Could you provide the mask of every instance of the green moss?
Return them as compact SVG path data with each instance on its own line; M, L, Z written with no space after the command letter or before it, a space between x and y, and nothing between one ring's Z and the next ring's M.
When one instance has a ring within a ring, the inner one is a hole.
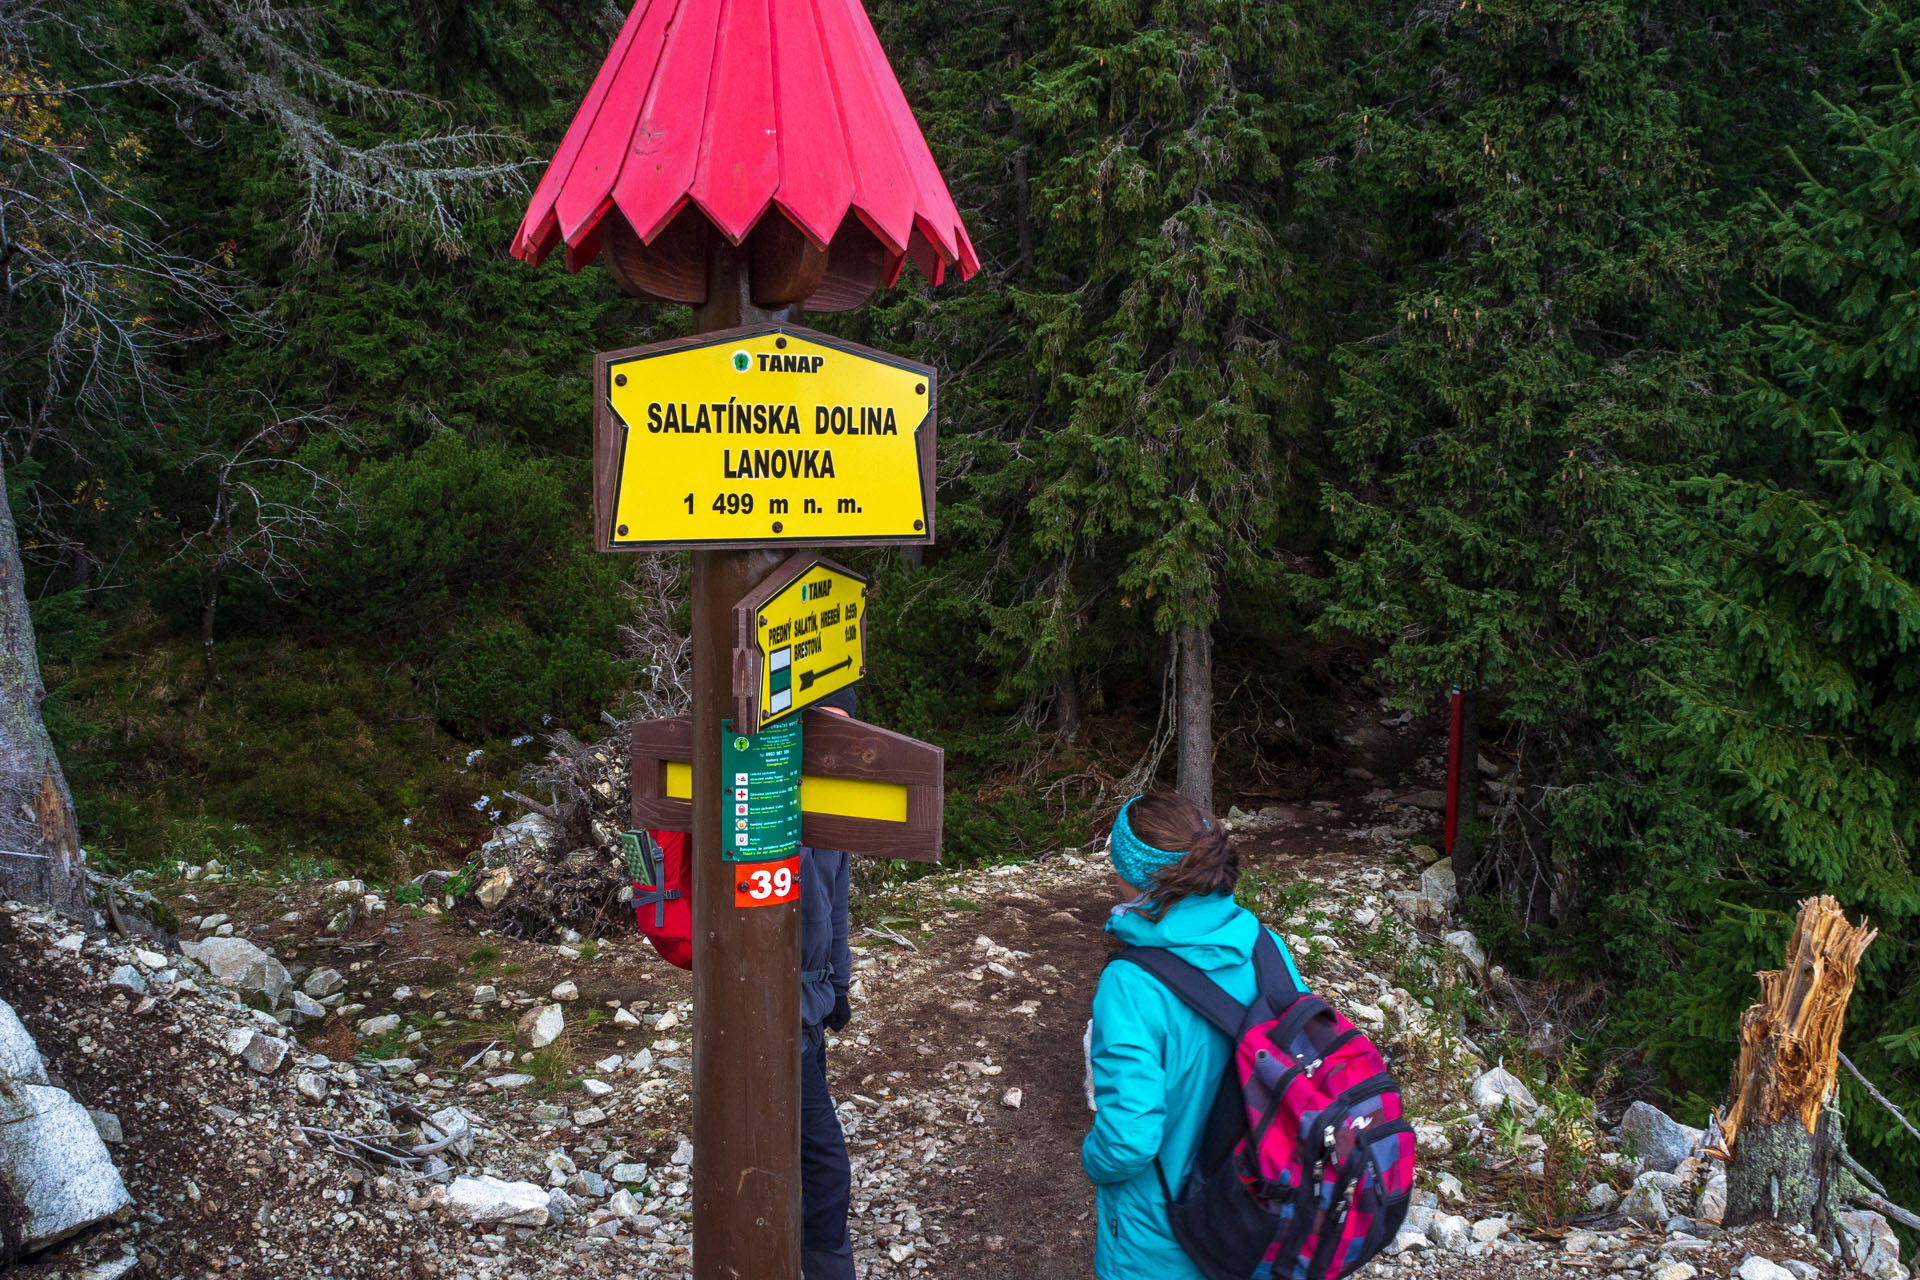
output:
M472 802L511 783L521 754L498 746L472 772L461 772L469 746L442 731L405 675L350 648L307 646L292 637L239 638L222 646L223 687L207 688L196 647L146 613L116 627L98 656L80 670L61 669L62 714L50 724L73 786L79 816L97 861L114 871L216 857L242 866L274 867L312 881L349 871L384 879L399 860L417 866L456 862L485 836L491 824Z

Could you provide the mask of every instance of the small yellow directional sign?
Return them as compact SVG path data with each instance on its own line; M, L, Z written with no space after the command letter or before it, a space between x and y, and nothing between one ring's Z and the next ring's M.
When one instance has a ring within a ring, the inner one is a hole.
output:
M936 387L932 368L793 325L760 325L603 354L596 361L595 496L598 544L603 550L742 547L787 544L891 545L933 542L933 481Z
M803 554L791 557L736 606L737 652L744 661L735 671L739 723L761 728L860 680L865 674L865 579L828 560Z

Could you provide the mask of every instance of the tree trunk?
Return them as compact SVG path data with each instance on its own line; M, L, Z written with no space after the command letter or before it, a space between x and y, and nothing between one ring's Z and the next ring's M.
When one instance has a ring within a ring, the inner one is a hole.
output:
M1026 125L1018 110L1013 110L1012 134L1016 147L1011 161L1019 272L1022 277L1031 277L1035 271L1034 233L1030 213L1029 145ZM1013 28L1013 65L1016 72L1022 67L1024 60L1024 20L1016 17ZM1029 376L1031 384L1032 370L1029 365Z
M210 566L208 584L204 598L201 625L201 641L205 678L208 687L220 687L223 683L217 671L214 650L215 619L221 584L221 572L218 563Z
M1761 998L1741 1016L1741 1049L1731 1082L1731 1102L1724 1127L1731 1153L1725 1223L1729 1228L1765 1218L1812 1229L1817 1240L1831 1237L1847 1182L1842 1163L1844 1144L1837 1115L1828 1105L1834 1094L1841 1031L1859 957L1877 932L1849 924L1835 899L1824 896L1803 901L1782 970L1760 972Z
M1081 727L1081 710L1075 675L1070 669L1055 673L1055 715L1060 737L1071 742L1077 738Z
M98 920L90 908L74 814L66 782L39 712L45 696L29 612L17 532L6 498L4 461L0 461L0 897L53 907L93 926Z
M1177 790L1208 814L1213 814L1213 754L1212 701L1213 691L1210 629L1204 626L1184 628L1177 633L1178 653L1178 745Z
M1018 145L1012 158L1013 189L1017 238L1018 267L1022 277L1033 276L1035 268L1034 239L1029 207L1030 197L1029 191L1028 150L1024 121L1016 115L1014 123L1014 137Z
M1478 799L1481 783L1478 767L1480 733L1477 709L1477 695L1475 689L1463 688L1460 693L1461 715L1458 791L1456 806L1455 839L1451 855L1458 892L1463 900L1484 892L1477 841Z

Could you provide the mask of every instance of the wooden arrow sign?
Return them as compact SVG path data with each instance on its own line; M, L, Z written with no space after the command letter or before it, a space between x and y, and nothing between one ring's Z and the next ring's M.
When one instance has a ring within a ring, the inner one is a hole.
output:
M802 712L801 841L807 845L869 856L938 862L942 839L944 755L942 748L856 720L813 709ZM633 725L632 810L636 828L687 832L691 826L691 765L693 734L690 716L637 722Z

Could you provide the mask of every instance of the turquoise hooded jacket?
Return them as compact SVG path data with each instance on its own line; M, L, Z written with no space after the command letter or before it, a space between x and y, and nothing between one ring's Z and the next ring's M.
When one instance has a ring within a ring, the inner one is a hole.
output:
M1082 1143L1081 1164L1096 1189L1098 1229L1094 1269L1097 1280L1204 1280L1173 1238L1156 1162L1176 1194L1190 1171L1202 1129L1227 1065L1230 1043L1140 966L1117 961L1104 969L1093 1002L1091 1064L1096 1110L1093 1128ZM1125 908L1109 919L1105 930L1131 945L1161 947L1200 969L1238 1001L1251 1001L1256 989L1251 955L1261 924L1226 893L1179 900L1157 922ZM1275 937L1290 972L1299 977L1284 943Z

